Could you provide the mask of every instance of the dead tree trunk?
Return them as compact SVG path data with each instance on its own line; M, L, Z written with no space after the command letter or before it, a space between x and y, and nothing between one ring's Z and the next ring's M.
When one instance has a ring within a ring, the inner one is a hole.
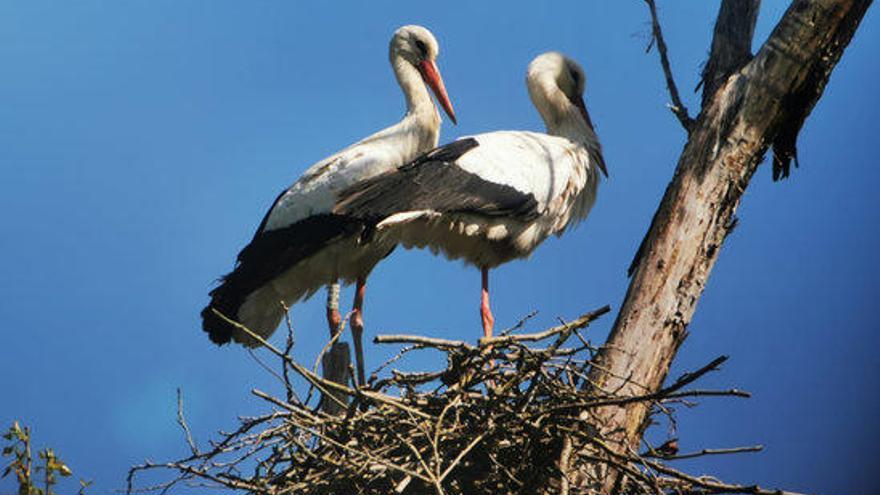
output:
M698 117L692 122L680 104L666 60L664 66L678 116L690 134L674 174L631 269L632 281L606 345L601 349L590 377L598 395L611 391L624 395L636 395L659 390L681 343L724 240L737 223L734 214L745 189L769 147L773 145L775 175L785 175L791 159L795 157L795 139L806 117L822 94L829 77L868 8L871 0L795 0L753 59L749 52L759 0L725 0L720 7L710 56L703 77L704 90L703 107ZM591 413L590 424L616 442L612 447L619 452L638 451L650 405L642 402L602 408ZM560 460L562 469L569 472L568 479L583 487L596 487L596 473L601 472L601 492L614 492L622 486L623 474L575 460L570 452ZM655 16L655 39L662 44ZM653 13L653 1L647 1ZM665 59L665 45L660 56Z

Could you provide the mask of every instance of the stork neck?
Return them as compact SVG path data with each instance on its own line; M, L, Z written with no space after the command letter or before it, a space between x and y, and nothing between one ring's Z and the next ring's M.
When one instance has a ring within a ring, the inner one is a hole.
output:
M418 70L408 61L401 56L395 56L392 61L392 66L398 81L405 95L408 115L413 115L420 119L424 119L429 122L436 122L438 125L440 120L439 114L429 93L427 86Z
M584 120L579 110L565 95L559 88L555 79L543 74L539 76L531 76L526 80L530 96L544 123L548 134L566 138L576 142L586 144L592 140L595 140L593 131Z
M552 119L545 119L545 124L547 129L547 133L556 136L566 138L575 143L579 144L589 155L592 162L596 164L590 169L596 174L596 166L604 168L601 147L594 129L586 123L582 116L579 108L572 104L565 102L569 104Z
M575 142L580 143L588 147L594 146L597 140L594 130L586 123L581 115L580 110L566 99L558 105L554 115L550 116L542 115L544 117L547 133L553 135L566 138Z

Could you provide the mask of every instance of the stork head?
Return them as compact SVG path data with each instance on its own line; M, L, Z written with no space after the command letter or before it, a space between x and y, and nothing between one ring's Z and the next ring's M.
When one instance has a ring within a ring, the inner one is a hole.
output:
M447 94L444 83L436 64L436 59L439 54L439 46L433 34L426 28L416 25L408 25L400 28L395 32L390 44L390 57L393 63L396 58L401 58L416 68L425 84L432 90L438 101L452 121L456 124L456 119L452 104Z
M593 125L583 99L585 84L585 74L580 65L573 60L558 52L547 52L536 57L528 66L526 81L531 99L544 121L549 133L563 136L583 142L587 146L604 175L608 176Z

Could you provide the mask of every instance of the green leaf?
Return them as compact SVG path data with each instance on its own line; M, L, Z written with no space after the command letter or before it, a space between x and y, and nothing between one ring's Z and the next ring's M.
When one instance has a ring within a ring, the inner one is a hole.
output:
M76 495L85 495L85 489L92 485L92 481L88 481L81 479L80 478L79 482L80 484L80 488Z

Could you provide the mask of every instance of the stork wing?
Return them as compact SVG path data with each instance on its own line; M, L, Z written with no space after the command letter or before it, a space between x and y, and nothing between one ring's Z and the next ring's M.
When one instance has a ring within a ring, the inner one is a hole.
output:
M538 214L538 203L533 194L523 192L510 186L485 179L476 173L467 171L458 166L457 160L480 144L475 138L465 138L435 149L412 162L391 171L354 185L342 191L332 213L373 223L395 214L417 211L431 211L439 213L465 213L497 217L502 216L523 221L533 220Z

